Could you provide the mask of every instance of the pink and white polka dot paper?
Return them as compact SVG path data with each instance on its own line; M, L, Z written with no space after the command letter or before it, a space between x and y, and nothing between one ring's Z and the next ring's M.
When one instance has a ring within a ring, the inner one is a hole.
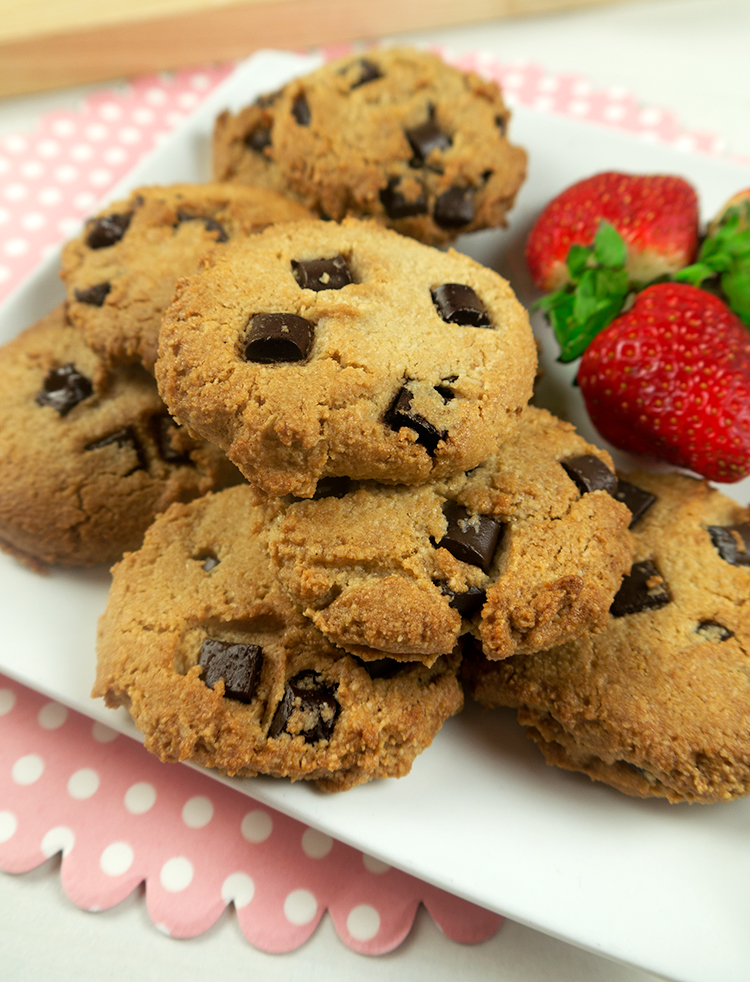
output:
M261 950L278 954L299 947L312 933L327 909L342 941L364 954L381 954L396 948L408 934L420 902L447 936L467 944L484 940L496 932L503 918L420 881L246 797L200 773L181 766L167 767L130 739L0 675L0 869L15 873L26 872L62 851L61 880L67 896L77 905L92 912L116 905L145 880L147 909L156 927L174 937L189 938L209 929L231 901L246 939Z

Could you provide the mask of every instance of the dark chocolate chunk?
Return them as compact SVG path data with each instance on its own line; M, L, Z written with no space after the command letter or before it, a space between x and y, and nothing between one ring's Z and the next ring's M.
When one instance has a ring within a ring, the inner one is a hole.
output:
M361 667L367 672L371 679L391 679L405 671L419 666L421 663L407 662L389 658L378 659L367 661L358 657L352 656Z
M625 480L619 479L617 488L614 493L615 498L626 505L633 515L628 527L633 526L657 500L655 495Z
M448 502L443 509L448 525L446 533L437 546L447 549L457 560L482 568L484 572L489 572L493 557L504 530L503 524L493 516L470 513L466 508L454 502Z
M337 290L354 282L346 260L342 255L338 254L330 258L323 258L307 260L292 260L291 264L295 280L302 289L309 289L317 292L325 290Z
M413 395L405 386L397 394L395 399L384 418L388 426L395 430L405 427L412 429L418 434L417 442L424 446L428 453L433 454L441 440L445 439L446 433L442 433L431 423L422 416L411 409Z
M441 384L434 386L435 390L440 394L446 404L455 398L455 394L451 386L459 377L454 375L441 380Z
M313 496L313 500L318 500L329 497L333 497L339 499L356 490L359 486L359 482L353 480L347 477L340 476L321 478L317 483L315 492Z
M251 362L265 364L299 361L306 359L312 344L314 333L314 325L303 317L289 313L268 313L254 315L249 322L249 331L244 348L244 357Z
M229 237L224 227L214 218L210 216L192 215L186 212L178 211L177 215L178 223L193 221L202 221L207 231L212 232L217 232L216 241L220 243L224 243L228 241Z
M709 641L716 642L722 642L727 640L734 636L734 633L726 627L713 619L709 619L699 623L695 631Z
M443 228L460 228L471 223L474 218L473 187L459 187L455 186L450 188L438 197L433 210L433 216L437 225Z
M90 222L86 243L91 249L98 249L112 246L121 240L128 228L132 217L133 212L126 212L102 217Z
M359 59L360 73L358 80L351 85L352 90L384 76L378 65L366 58Z
M484 306L475 291L467 285L454 283L446 283L432 289L431 294L434 303L442 319L448 323L479 327L491 327L491 322Z
M440 588L441 592L449 598L449 605L454 609L463 617L470 618L482 608L486 600L486 590L480 587L470 586L467 590L459 592L454 591L445 583L441 583Z
M507 129L507 120L505 116L499 115L495 115L494 121L499 131L501 136L505 136Z
M633 564L630 573L625 576L610 608L610 615L617 617L658 609L670 603L672 599L666 583L652 560L645 560Z
M310 108L304 93L300 93L293 102L292 109L292 113L297 123L301 126L309 126L311 118Z
M91 381L77 371L74 364L69 363L54 369L50 370L45 378L42 391L36 395L35 401L41 406L50 406L56 410L61 417L65 416L78 404L92 394L93 386Z
M599 490L604 490L613 496L618 486L618 478L598 456L586 454L559 461L561 465L582 494Z
M750 524L744 523L739 525L727 526L707 526L714 546L723 560L735 566L750 566Z
M225 687L223 696L248 704L255 695L260 679L263 661L263 653L260 646L252 644L225 642L216 639L206 638L200 648L199 663L204 670L203 681L212 690L219 680L223 679Z
M220 560L213 552L207 551L208 552L203 552L194 557L193 557L196 561L201 562L203 570L209 572L215 568L220 564Z
M406 198L398 189L401 179L397 177L390 177L387 186L380 191L379 197L388 217L395 220L420 215L427 213L427 198L422 190L415 198Z
M276 102L281 94L281 89L259 96L255 101L255 104L262 109L268 108Z
M95 451L110 446L115 446L132 450L136 454L137 464L123 476L128 476L136 470L148 470L148 460L142 445L133 427L124 427L88 444L83 448L87 451Z
M175 449L172 439L179 427L175 421L169 414L163 413L152 417L152 425L157 451L162 460L169 464L180 465L194 465L190 455L184 451Z
M434 108L430 107L429 118L423 123L413 128L405 130L405 134L413 152L413 156L410 162L410 166L419 167L423 166L430 153L435 149L444 150L448 149L452 144L450 137L441 130L434 121Z
M80 302L97 307L101 307L105 300L111 289L111 285L109 281L105 281L85 289L81 289L75 288L74 293L75 299Z
M262 153L265 148L271 145L272 141L271 136L271 128L260 123L246 136L244 142L248 148L258 153Z
M283 697L277 708L269 729L269 736L275 738L286 732L290 732L287 728L294 715L300 713L302 726L295 726L292 736L302 735L306 743L313 743L331 738L340 709L340 705L334 696L339 685L326 682L320 674L312 670L304 670L287 682Z

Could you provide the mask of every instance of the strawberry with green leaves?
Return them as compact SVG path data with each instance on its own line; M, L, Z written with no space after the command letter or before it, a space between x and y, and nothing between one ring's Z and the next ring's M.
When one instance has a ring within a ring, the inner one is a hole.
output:
M635 454L652 456L719 482L734 482L750 474L750 336L740 320L720 298L689 284L665 282L647 287L636 296L633 306L597 334L583 354L577 378L590 418L601 435L615 446Z

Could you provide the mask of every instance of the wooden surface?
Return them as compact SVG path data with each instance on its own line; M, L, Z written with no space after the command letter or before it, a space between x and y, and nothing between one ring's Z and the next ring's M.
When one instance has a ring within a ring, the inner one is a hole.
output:
M63 5L46 0L4 0L9 15L0 17L0 97L241 58L262 47L301 48L381 37L385 35L512 16L534 14L608 2L604 0L226 0L219 4L205 0L156 0L150 5L143 0L68 0Z

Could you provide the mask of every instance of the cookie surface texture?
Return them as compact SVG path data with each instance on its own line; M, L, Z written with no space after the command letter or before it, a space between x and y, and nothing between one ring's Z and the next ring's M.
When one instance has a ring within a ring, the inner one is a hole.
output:
M270 493L311 497L321 476L338 476L413 484L465 470L485 459L516 428L518 415L530 396L536 368L536 349L526 313L504 279L455 251L444 253L370 223L350 219L340 225L321 221L281 224L205 257L199 273L178 285L177 297L164 316L156 374L161 393L177 420L223 448L249 480Z
M157 392L155 382L139 364L108 369L66 320L63 305L0 349L0 546L33 566L43 564L85 565L116 561L125 550L137 548L149 523L174 500L186 501L207 491L242 479L220 450L202 441L196 442L174 424Z
M235 115L225 111L217 120L214 137L214 175L216 179L268 187L292 195L323 217L340 220L347 214L374 219L431 245L449 242L462 232L502 225L526 174L526 152L507 141L509 114L497 85L452 67L433 54L407 49L390 49L334 61L247 106Z
M336 481L321 485L318 499L270 502L277 513L270 520L266 536L271 562L290 597L332 641L366 659L385 649L397 658L418 658L428 664L439 654L452 651L461 633L471 629L480 636L489 659L538 650L604 626L613 596L632 561L628 509L604 489L582 491L564 467L568 460L592 459L606 483L615 483L611 457L579 437L573 426L538 408L526 407L514 436L484 463L468 474L418 487L382 487L370 481L348 487Z
M241 486L170 508L148 531L142 548L114 567L111 596L99 624L97 678L94 692L111 706L126 705L146 739L146 746L164 760L188 760L232 774L251 776L258 774L315 781L324 791L344 790L375 778L407 774L416 755L429 745L445 720L460 709L464 698L457 678L458 654L444 657L429 670L422 665L385 663L368 667L331 644L289 603L275 581L258 537L264 520L248 486Z
M204 252L237 236L249 235L276 221L298 220L309 215L304 207L269 190L216 184L182 184L139 188L125 200L114 202L88 221L81 234L66 244L62 258L62 276L65 283L71 320L84 332L87 341L101 356L113 363L139 361L151 372L156 357L161 316L173 297L176 280L193 272Z
M656 497L632 528L635 563L615 601L606 632L546 652L492 664L474 655L467 671L468 688L484 706L510 705L551 764L581 772L631 795L665 797L671 801L716 802L744 795L750 791L750 657L748 643L750 636L750 565L748 511L702 481L678 475L635 473L627 479Z

